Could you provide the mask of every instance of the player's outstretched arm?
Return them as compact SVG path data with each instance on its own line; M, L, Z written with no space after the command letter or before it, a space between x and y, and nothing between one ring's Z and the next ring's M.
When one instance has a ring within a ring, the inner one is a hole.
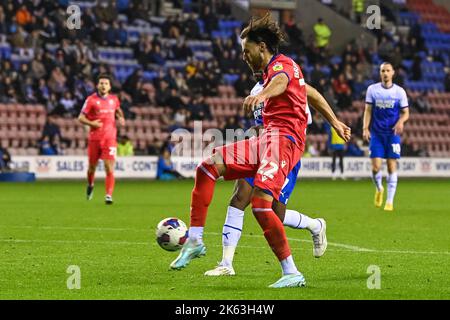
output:
M250 112L253 108L266 100L270 98L275 97L283 93L286 89L289 83L288 76L284 73L280 73L272 78L268 85L262 91L262 92L257 95L253 96L248 96L244 101L243 105L246 112Z
M369 128L371 120L372 112L372 107L370 104L366 103L363 120L363 139L368 142L370 140L370 136L371 137Z
M346 142L350 140L351 133L351 129L345 124L338 120L334 112L331 107L323 96L314 88L308 85L306 85L307 94L308 100L311 106L321 114L330 124L335 129L337 134Z
M82 113L81 113L78 118L79 122L80 122L85 125L87 125L93 128L100 128L102 125L101 121L99 120L90 121L90 120L86 118L86 116Z

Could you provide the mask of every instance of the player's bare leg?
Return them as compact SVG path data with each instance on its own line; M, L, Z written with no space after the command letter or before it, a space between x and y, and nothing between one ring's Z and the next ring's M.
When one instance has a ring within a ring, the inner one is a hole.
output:
M269 286L272 288L279 288L305 286L306 282L303 276L298 270L293 260L285 232L283 224L275 213L272 208L273 197L264 192L261 188L255 187L251 202L252 202L252 210L255 217L263 230L264 235L272 250L280 262L282 269L283 276L276 282Z
M197 167L196 172L194 188L191 195L191 215L188 241L184 245L179 255L170 265L171 268L178 270L187 266L192 259L203 256L206 252L206 248L203 243L203 231L206 220L208 208L212 200L215 186L217 179L225 173L226 169L222 157L216 153L208 159L204 161Z
M286 205L278 201L273 201L272 207L275 213L283 223L284 226L288 226L294 229L305 229L309 230L312 236L313 244L313 256L317 258L323 256L325 252L327 247L326 226L326 222L323 218L319 218L315 219L294 210L287 210Z
M386 211L393 211L394 209L394 204L393 206L397 185L398 180L397 171L397 160L395 159L387 159L388 174L387 181L387 197L384 209Z
M372 179L375 185L376 189L374 200L374 205L378 208L382 206L383 200L384 189L382 183L382 173L381 169L382 165L382 159L380 158L373 158L372 161Z
M113 160L107 160L105 159L104 161L106 177L105 180L105 194L106 192L105 198L105 202L108 206L109 205L113 204L113 199L112 197L115 183L114 172L115 161Z
M87 200L92 200L93 196L94 184L95 175L97 164L98 163L90 163L88 167L87 175L88 183L86 194Z

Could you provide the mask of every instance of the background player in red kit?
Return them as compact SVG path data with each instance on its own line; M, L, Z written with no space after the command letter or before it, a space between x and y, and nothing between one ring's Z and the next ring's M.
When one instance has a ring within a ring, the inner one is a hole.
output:
M283 277L269 287L276 288L302 286L306 283L304 277L296 268L282 223L272 209L273 199L277 200L287 175L299 161L305 148L307 119L306 107L307 101L307 87L299 66L291 59L278 53L278 47L285 37L276 22L268 14L262 18L254 19L241 33L243 57L254 73L263 72L264 88L258 95L247 97L244 101L244 107L249 111L264 101L265 105L263 112L264 126L265 131L259 137L216 148L214 155L200 164L197 169L195 183L191 199L191 220L188 240L183 247L179 256L171 264L171 269L180 269L186 266L192 259L205 254L206 250L202 239L208 208L213 196L215 181L221 176L228 180L254 176L254 192L251 200L253 213L264 232L264 236L281 264ZM324 106L322 114L346 142L350 137L350 128L338 120L331 108Z
M90 130L88 142L88 151L89 165L87 175L88 181L87 192L87 199L91 200L93 196L94 180L96 169L99 159L103 159L106 173L105 186L106 191L105 204L113 204L112 196L115 182L114 175L114 169L117 146L117 138L116 117L122 127L125 125L124 115L120 107L120 102L117 96L110 94L111 88L111 78L107 75L100 75L97 80L97 92L91 95L86 99L78 119L81 123L89 126Z

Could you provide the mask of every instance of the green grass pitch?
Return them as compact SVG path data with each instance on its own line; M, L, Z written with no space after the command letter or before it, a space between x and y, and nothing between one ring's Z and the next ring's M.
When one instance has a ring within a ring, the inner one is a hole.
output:
M448 180L400 180L397 195L395 212L387 213L372 206L374 188L369 180L355 181L336 181L308 180L300 181L289 203L290 207L315 217L324 217L328 223L328 250L322 258L316 260L312 255L312 245L309 233L303 230L287 230L295 261L307 280L307 288L271 289L266 287L279 278L281 270L251 212L247 208L243 234L235 259L236 277L208 278L202 274L216 265L221 256L221 231L233 183L218 182L207 221L205 240L208 250L206 257L194 260L184 271L169 271L168 265L178 254L161 250L155 240L154 228L165 217L176 216L188 223L189 200L193 182L117 181L114 206L103 205L103 182L97 183L93 202L84 200L85 182L40 182L32 184L0 184L0 299L450 299L450 197ZM71 265L79 266L81 274L81 289L72 291L67 288L67 268ZM368 268L372 265L379 267L381 274L381 289L368 289Z

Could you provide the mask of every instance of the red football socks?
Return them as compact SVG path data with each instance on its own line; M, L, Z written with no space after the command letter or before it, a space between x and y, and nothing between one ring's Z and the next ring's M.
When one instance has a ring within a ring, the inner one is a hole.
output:
M284 227L282 223L275 213L272 209L272 202L260 198L254 197L252 199L252 207L253 213L259 224L264 231L264 235L272 250L277 257L280 262L285 259L291 255L291 251L287 240Z
M115 182L114 173L112 172L106 174L105 187L106 191L106 195L108 195L112 196L114 188Z
M91 174L90 175L89 170L87 174L88 184L89 186L93 186L94 184L95 172Z
M196 172L195 183L194 188L191 195L191 211L190 215L191 219L190 226L195 227L202 227L205 225L208 209L213 197L214 189L216 181L219 176L219 173L214 165L208 164L204 162L197 167Z

